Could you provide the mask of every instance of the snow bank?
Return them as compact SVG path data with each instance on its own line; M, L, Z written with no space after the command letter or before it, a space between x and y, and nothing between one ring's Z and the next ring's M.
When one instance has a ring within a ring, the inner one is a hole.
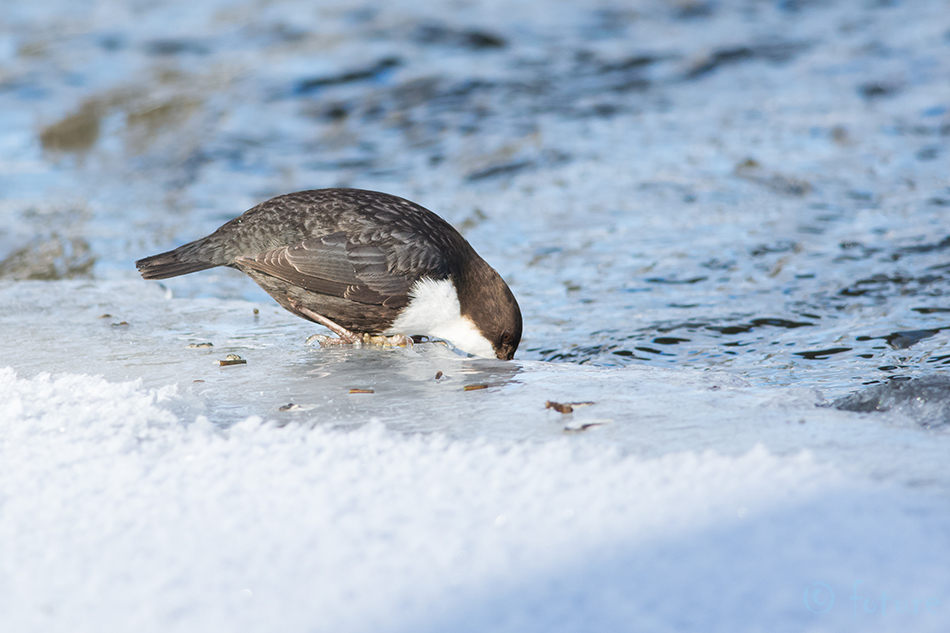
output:
M19 377L9 368L0 374L0 624L7 631L193 631L226 630L350 631L828 630L942 630L950 603L950 581L946 574L950 544L950 516L945 503L925 494L856 481L806 455L779 457L760 446L738 457L683 451L646 459L568 437L540 443L452 440L440 435L402 435L373 422L351 431L275 424L253 416L223 431L203 418L181 419L171 412L178 397L173 388L152 389L81 375ZM857 596L886 604L872 614L850 596L857 580ZM898 600L911 600L908 612L897 614Z

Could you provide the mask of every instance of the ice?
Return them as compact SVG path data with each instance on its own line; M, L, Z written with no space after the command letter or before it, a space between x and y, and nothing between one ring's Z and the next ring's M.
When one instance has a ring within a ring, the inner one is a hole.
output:
M914 378L903 380L897 379L880 384L838 399L833 403L838 409L865 412L896 410L927 425L944 425L950 422L950 413L947 409L947 396L950 391L950 378L942 375L934 375L921 378Z
M554 3L362 2L100 1L92 8L51 0L5 7L0 29L0 622L2 631L946 631L950 606L950 433L945 368L950 361L946 156L950 155L950 50L944 1ZM159 283L139 279L133 261L199 237L273 194L325 186L359 186L405 196L445 216L508 281L526 315L524 343L512 363L470 358L436 342L392 349L305 346L318 328L289 314L239 272L217 269ZM230 353L247 364L220 366ZM548 402L576 405L562 414Z

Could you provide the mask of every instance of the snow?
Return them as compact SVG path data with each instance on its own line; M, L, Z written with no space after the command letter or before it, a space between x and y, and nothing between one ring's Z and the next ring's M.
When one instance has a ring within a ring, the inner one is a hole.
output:
M431 630L485 631L678 630L943 630L950 582L946 574L950 512L926 493L854 479L804 453L780 457L760 444L734 457L711 451L673 451L659 457L643 457L564 437L538 443L451 440L442 434L404 434L369 421L353 430L277 424L252 416L222 430L203 417L181 420L168 410L177 392L71 374L22 378L7 368L0 373L3 462L0 595L5 630L286 630L290 631ZM819 615L805 608L802 595L820 581L836 592L833 608ZM859 595L875 602L886 591L885 609L869 614L849 600L856 581ZM898 614L896 600L942 600L914 613ZM644 425L638 415L612 425Z

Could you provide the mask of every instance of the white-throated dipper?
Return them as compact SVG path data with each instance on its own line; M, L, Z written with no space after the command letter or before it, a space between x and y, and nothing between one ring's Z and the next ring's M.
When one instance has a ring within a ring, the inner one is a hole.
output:
M332 329L344 343L360 340L361 335L420 335L448 340L460 350L474 355L511 360L518 346L522 335L522 319L518 303L502 277L482 259L456 229L434 213L410 201L389 194L355 189L321 189L281 195L258 205L220 227L210 235L173 250L136 261L136 266L145 279L164 279L219 266L229 266L246 273L288 311Z

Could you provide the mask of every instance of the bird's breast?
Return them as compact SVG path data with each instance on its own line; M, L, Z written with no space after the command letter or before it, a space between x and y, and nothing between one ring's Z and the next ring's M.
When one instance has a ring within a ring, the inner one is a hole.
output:
M462 314L457 292L452 279L435 280L428 278L422 278L414 283L409 293L410 301L385 333L389 335L400 334L429 336L447 340L461 350L474 355L491 358L496 356L491 344L478 329L472 320Z

